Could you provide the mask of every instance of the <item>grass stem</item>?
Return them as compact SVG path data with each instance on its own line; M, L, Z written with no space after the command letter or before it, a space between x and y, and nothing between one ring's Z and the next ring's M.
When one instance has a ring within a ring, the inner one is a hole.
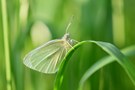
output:
M7 90L11 90L11 76L10 63L10 57L9 44L8 31L8 25L7 12L6 0L1 0L2 12L2 16L3 30L4 46L5 56L5 60L6 74L7 88Z

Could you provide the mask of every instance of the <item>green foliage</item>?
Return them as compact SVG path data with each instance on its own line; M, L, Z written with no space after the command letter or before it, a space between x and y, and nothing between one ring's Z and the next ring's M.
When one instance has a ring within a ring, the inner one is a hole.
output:
M0 73L1 71L0 79L0 90L6 90L10 85L13 90L70 90L76 90L80 89L85 90L135 90L134 82L135 78L134 68L135 64L135 46L134 48L135 40L135 32L134 28L135 18L135 1L133 0L5 0L0 0L0 64ZM80 42L72 48L66 56L63 63L61 65L59 72L53 75L43 74L29 69L23 65L23 58L28 52L47 41L52 40L49 38L55 39L59 38L63 36L65 32L65 28L68 22L73 14L75 18L71 27L68 32L69 32L72 38ZM6 2L6 8L2 8L4 4L1 1ZM35 26L37 31L33 34ZM11 81L5 77L10 76ZM88 43L95 43L96 45L91 45ZM9 45L9 50L5 51ZM4 33L9 35L5 37ZM106 56L108 52L110 56ZM7 17L7 20L2 19ZM7 25L6 27L5 26L5 20ZM120 49L123 49L121 54ZM115 48L116 45L119 49ZM4 29L4 27L7 28L7 30ZM47 32L41 32L42 30ZM5 41L8 44L4 44ZM97 44L100 48L96 46ZM3 13L7 12L7 14Z
M134 86L135 84L135 68L133 64L118 50L115 46L109 43L97 41L93 41L89 40L90 41L84 41L80 42L76 45L68 52L66 57L65 57L63 62L61 66L57 76L56 79L54 90L61 90L60 88L63 82L63 80L65 68L67 65L67 64L70 59L70 58L76 49L85 43L92 43L96 44L111 56L103 59L100 59L102 60L95 62L97 63L93 65L90 69L85 72L80 81L78 90L83 90L83 88L82 88L86 80L96 71L106 65L113 62L113 61L117 61L124 69L126 71L133 82ZM129 51L128 53L130 53Z

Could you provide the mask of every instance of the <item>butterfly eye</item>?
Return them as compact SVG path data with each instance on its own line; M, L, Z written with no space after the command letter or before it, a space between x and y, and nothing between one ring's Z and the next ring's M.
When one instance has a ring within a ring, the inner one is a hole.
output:
M74 45L78 43L79 42L73 39L70 39L69 41L70 45L74 46Z
M68 42L73 46L75 44L73 40L72 39Z

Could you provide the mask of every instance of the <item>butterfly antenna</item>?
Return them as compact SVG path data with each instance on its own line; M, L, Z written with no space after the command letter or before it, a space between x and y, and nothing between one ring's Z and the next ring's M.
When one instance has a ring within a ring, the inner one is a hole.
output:
M68 33L68 30L71 25L74 18L74 15L73 15L70 20L66 28L66 33Z

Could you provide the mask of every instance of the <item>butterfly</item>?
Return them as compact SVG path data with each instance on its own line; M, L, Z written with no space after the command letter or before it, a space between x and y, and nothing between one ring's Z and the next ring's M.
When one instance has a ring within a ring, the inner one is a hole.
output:
M67 33L61 38L63 39L60 39L52 40L44 44L33 50L24 57L24 61L23 59L25 65L30 68L43 73L53 73L57 72L60 65L63 59L66 54L77 42L76 40L70 39L70 37L68 33Z
M78 41L71 39L69 33L67 33L60 39L58 39L52 40L42 45L28 53L24 58L23 63L28 67L34 70L44 73L51 73L49 74L57 72L61 63L62 63L63 59L66 54ZM69 27L70 25L70 23L67 27L66 32Z

